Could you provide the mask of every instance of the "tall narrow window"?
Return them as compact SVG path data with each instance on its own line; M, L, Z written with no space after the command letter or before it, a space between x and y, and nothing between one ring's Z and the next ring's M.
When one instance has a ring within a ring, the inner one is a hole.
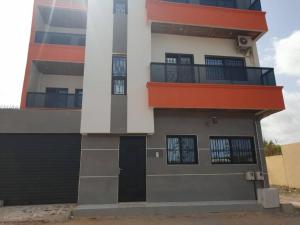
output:
M254 142L253 138L249 137L211 137L210 140L210 147L212 164L252 164L256 163L256 158L255 151Z
M126 56L113 56L112 63L112 94L117 95L124 95L126 94L127 76L127 60Z
M195 164L198 162L197 145L196 140L196 136L167 136L167 148L168 160L168 164Z
M114 13L117 14L127 14L128 9L127 8L127 0L114 0Z

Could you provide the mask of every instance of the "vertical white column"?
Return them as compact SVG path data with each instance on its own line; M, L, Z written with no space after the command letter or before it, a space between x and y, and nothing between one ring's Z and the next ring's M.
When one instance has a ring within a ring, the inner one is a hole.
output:
M112 59L113 26L113 0L88 0L88 14L86 39L85 62L85 66L83 88L84 92L83 97L82 115L81 126L81 133L110 133L111 97L111 81Z
M154 120L153 109L148 107L148 97L146 84L150 79L151 48L151 27L146 18L146 0L128 0L128 48L127 52L128 62L128 82L127 86L128 94L127 133L154 133Z

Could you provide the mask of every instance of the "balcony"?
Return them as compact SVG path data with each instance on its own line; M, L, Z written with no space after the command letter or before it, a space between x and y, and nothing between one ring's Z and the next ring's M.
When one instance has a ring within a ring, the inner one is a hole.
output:
M253 39L257 39L268 30L267 24L265 16L265 12L260 11L261 7L259 1L252 2L252 4L240 6L231 4L227 5L222 1L215 0L209 1L194 0L188 1L179 0L175 1L151 0L147 0L147 10L148 20L152 23L151 28L153 33L161 33L181 35L195 36L221 38L235 38L239 35L251 36ZM242 1L246 3L250 1Z
M37 31L35 35L35 43L44 44L48 44L65 45L84 46L85 46L86 39L85 35L79 34L58 33L52 32L45 32Z
M29 108L37 108L68 109L81 109L82 105L82 94L59 94L47 93L29 92L27 94L26 107Z
M181 65L161 63L151 63L151 81L154 82L181 83L191 83L214 84L230 84L253 85L259 85L276 86L275 76L273 68L240 67L231 67L204 65Z
M284 105L282 91L282 87L277 87L273 68L237 67L230 67L202 65L179 65L159 63L151 63L151 81L147 84L149 96L149 106L155 108L167 108L212 109L237 110L254 110L263 113L270 113L280 111L284 109Z

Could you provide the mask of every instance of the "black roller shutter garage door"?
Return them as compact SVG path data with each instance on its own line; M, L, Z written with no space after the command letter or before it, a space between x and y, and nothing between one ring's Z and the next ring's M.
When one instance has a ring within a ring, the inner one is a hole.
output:
M43 204L60 203L77 203L78 183L80 162L81 134L0 134L0 200L4 200L5 205Z

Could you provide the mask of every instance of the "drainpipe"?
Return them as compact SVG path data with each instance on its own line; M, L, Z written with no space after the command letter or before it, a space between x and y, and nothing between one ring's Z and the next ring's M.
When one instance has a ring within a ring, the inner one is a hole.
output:
M264 175L264 179L263 184L264 182L264 188L268 188L269 186L269 182L267 178L268 178L267 170L264 165L266 165L265 159L264 157L263 144L261 141L262 141L262 134L260 122L260 118L258 117L257 119L256 117L254 121L256 136L258 148L258 158L260 170L262 171ZM265 163L263 163L264 161Z

